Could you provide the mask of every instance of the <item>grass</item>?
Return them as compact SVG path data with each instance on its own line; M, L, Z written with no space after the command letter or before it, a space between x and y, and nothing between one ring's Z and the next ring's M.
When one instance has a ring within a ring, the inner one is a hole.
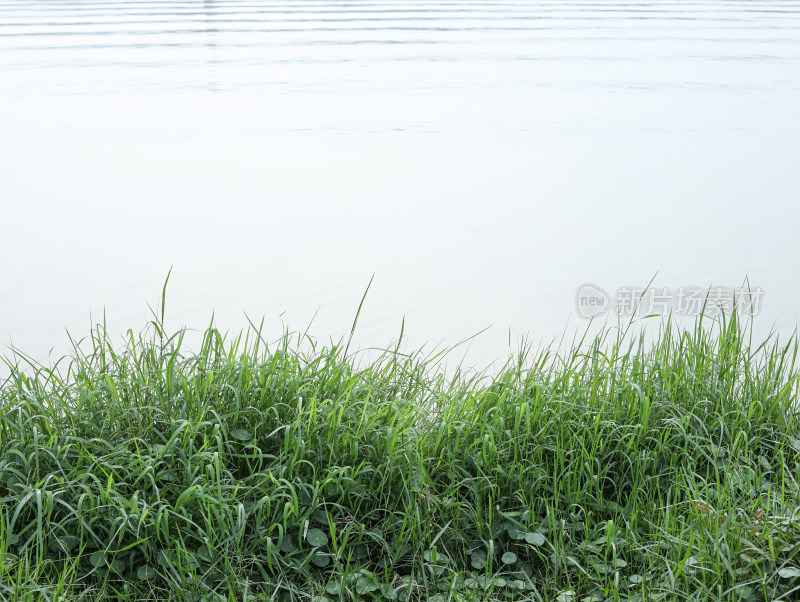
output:
M569 602L611 600L800 600L800 445L797 340L753 342L750 328L733 317L680 330L667 319L651 341L614 328L562 350L522 348L497 375L442 374L438 358L389 350L365 366L342 344L324 345L289 334L267 345L256 328L230 339L209 326L196 353L184 351L185 331L169 336L157 318L140 334L128 333L125 345L114 345L102 325L52 368L13 355L8 360L11 376L0 385L0 600L420 600L424 601L517 600Z

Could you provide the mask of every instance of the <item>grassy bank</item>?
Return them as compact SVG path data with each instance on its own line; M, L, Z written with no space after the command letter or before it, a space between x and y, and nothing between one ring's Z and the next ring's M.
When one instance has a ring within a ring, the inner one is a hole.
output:
M113 346L101 327L52 370L12 360L12 376L0 386L0 598L7 600L549 600L800 600L800 424L797 411L797 341L755 343L735 319L681 333L668 325L648 344L608 328L595 340L565 351L524 351L495 376L440 375L430 359L387 352L370 365L362 365L340 345L304 344L305 352L294 351L292 336L267 345L255 331L228 340L209 327L196 354L183 350L183 334L167 337L157 320L143 334L130 334L126 346Z

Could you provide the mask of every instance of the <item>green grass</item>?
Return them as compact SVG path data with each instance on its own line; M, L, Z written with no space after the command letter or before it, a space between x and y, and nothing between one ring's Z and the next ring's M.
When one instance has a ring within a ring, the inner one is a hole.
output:
M184 350L184 331L168 337L157 318L142 334L128 333L126 344L114 345L102 325L52 368L10 355L11 376L0 385L0 597L4 600L533 600L564 602L586 600L800 600L800 434L798 410L798 340L752 342L750 329L736 320L706 321L685 332L666 321L647 339L607 327L597 337L557 350L523 348L497 374L441 373L441 358L387 351L366 365L343 344L326 345L289 334L267 345L256 329L228 339L211 326L195 354Z

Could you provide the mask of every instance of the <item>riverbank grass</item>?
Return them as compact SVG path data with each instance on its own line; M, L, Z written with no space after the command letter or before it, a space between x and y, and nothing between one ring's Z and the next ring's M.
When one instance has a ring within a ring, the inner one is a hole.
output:
M268 345L255 328L232 339L209 327L196 353L184 350L184 332L168 336L159 320L118 346L100 326L53 368L26 362L20 354L9 356L10 377L0 385L0 600L347 600L496 601L800 600L800 424L798 420L797 340L752 342L750 329L735 319L723 319L684 331L665 321L651 341L608 327L595 338L560 351L524 349L494 376L440 372L439 358L388 350L366 365L342 345L324 345L288 335Z

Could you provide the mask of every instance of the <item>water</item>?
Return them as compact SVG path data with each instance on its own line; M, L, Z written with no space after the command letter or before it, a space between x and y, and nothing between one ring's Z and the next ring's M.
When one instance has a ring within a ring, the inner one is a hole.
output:
M586 324L576 313L575 291L586 281L609 290L654 282L665 287L740 285L746 276L764 292L758 328L789 334L797 325L800 205L800 2L791 0L635 2L339 0L247 1L0 0L0 182L2 266L0 340L43 358L66 349L66 329L79 336L105 311L112 332L141 328L172 266L167 312L170 324L203 327L214 312L221 327L237 329L263 316L267 332L277 336L284 324L324 338L347 333L366 284L376 274L355 336L359 346L382 345L398 335L403 317L410 346L449 344L490 327L472 342L468 357L483 363L502 356L521 333L541 341Z

